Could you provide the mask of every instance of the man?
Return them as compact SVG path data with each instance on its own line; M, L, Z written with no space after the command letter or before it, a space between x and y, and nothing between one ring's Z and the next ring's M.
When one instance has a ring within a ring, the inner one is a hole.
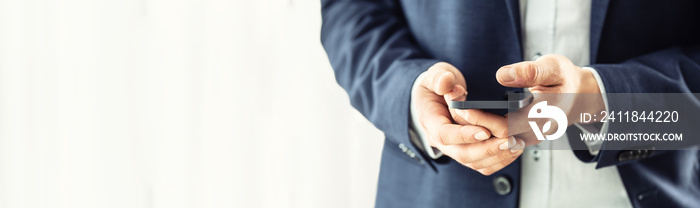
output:
M554 87L561 92L607 93L662 92L685 93L700 91L700 83L693 80L700 77L700 39L697 35L700 30L700 1L614 1L602 0L580 1L506 0L502 1L350 0L322 0L323 25L321 40L327 52L338 82L349 94L352 105L385 133L376 207L489 207L586 206L687 207L700 206L700 154L699 150L659 151L626 157L627 151L602 149L594 154L589 151L546 151L549 155L542 156L542 151L522 151L524 144L523 138L509 137L507 119L498 113L474 110L458 111L448 109L445 102L453 99L486 100L502 99L505 92L524 88ZM589 173L573 180L561 176L582 171ZM548 158L548 171L542 171L539 162L544 158ZM567 169L556 164L574 164Z

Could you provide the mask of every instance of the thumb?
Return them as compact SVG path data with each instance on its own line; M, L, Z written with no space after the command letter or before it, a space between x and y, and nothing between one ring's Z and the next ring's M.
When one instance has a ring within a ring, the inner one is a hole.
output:
M527 61L505 66L499 69L496 74L497 81L502 85L508 87L514 87L523 88L539 86L552 86L562 84L563 79L558 62L552 58L546 56L534 61Z
M455 87L457 83L457 78L454 72L450 69L451 65L447 64L441 65L442 64L437 64L432 67L426 72L426 76L422 80L421 84L429 90L439 95L444 95L452 91Z

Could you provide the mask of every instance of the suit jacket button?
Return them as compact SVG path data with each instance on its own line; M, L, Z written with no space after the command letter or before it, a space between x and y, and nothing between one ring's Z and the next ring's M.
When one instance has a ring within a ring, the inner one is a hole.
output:
M511 188L512 189L510 180L505 176L499 176L494 178L493 183L495 189L498 194L504 196L502 195L506 195L511 192Z
M407 153L408 148L402 143L398 145L400 146L398 147L402 150L401 151L405 153L406 151Z
M414 152L410 150L407 150L406 155L407 153L409 157L414 158L416 157L414 156L416 156Z

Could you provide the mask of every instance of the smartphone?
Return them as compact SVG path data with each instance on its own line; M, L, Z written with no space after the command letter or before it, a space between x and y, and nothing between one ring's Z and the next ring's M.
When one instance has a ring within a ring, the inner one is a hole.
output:
M524 98L517 100L501 100L479 101L451 101L449 105L450 108L459 109L510 109L512 110L519 109L528 105L532 102L533 98L531 94L526 95L519 95Z

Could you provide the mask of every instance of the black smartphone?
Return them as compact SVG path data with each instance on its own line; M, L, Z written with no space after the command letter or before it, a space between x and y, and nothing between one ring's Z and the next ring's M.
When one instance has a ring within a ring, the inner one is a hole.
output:
M509 100L505 100L473 101L451 101L449 105L450 108L459 109L511 109L511 110L515 109L519 109L530 104L533 98L532 95L521 95L522 99L514 100L513 99Z

